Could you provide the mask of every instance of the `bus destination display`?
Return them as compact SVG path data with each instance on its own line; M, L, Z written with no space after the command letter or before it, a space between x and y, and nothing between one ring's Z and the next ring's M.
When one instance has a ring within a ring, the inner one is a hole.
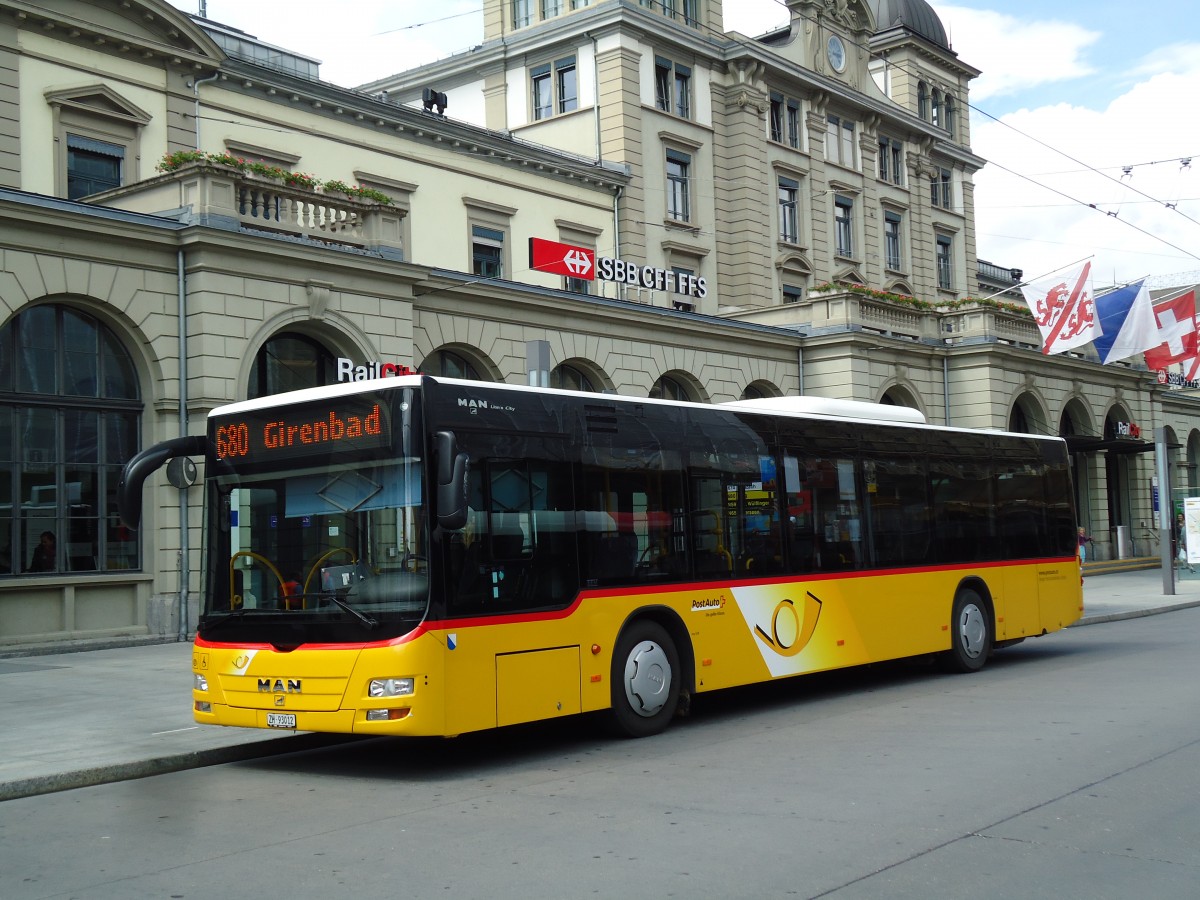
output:
M324 404L284 407L250 413L215 423L213 437L218 459L257 461L297 457L315 452L372 450L390 446L390 423L388 414L379 402L371 404L341 400Z

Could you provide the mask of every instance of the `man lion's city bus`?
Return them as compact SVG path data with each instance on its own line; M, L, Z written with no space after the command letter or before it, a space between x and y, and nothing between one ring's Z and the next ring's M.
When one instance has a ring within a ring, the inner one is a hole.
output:
M1082 613L1082 592L1067 449L1062 439L931 426L913 409L807 398L784 398L705 405L406 375L305 390L227 405L210 413L207 436L183 437L148 448L128 463L118 492L125 522L137 525L144 479L170 458L192 455L206 458L203 597L194 646L194 717L199 723L321 732L442 736L602 710L619 732L640 737L661 731L698 693L903 657L939 657L952 671L978 671L994 650L1068 626Z

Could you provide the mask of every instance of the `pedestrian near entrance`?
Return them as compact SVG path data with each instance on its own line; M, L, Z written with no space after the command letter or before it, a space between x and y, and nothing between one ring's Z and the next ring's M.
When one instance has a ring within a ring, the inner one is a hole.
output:
M1079 559L1081 564L1086 563L1087 559L1087 544L1093 540L1091 536L1087 535L1083 526L1078 526L1078 547Z
M1186 531L1185 518L1183 513L1178 513L1176 519L1174 532L1175 542L1175 564L1176 568L1187 568L1189 572L1195 572L1195 570L1189 562L1186 547Z

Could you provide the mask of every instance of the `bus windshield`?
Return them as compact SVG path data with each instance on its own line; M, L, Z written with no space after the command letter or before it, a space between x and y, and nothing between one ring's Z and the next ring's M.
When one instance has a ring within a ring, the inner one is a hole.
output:
M287 645L385 640L410 631L425 617L430 593L423 470L419 447L404 447L421 429L410 427L410 403L398 401L396 426L370 450L332 452L318 443L313 451L286 454L286 463L254 449L226 454L217 473L208 480L207 579L199 634L214 641L254 641ZM252 435L289 427L289 420L328 421L327 411L303 408L269 411L246 430ZM229 430L229 425L214 425L214 434ZM390 419L387 398L383 419Z

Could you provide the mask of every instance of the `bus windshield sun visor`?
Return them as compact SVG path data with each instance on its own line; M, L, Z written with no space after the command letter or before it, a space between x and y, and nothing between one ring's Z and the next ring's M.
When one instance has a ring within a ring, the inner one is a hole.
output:
M117 486L117 502L121 522L130 529L137 529L141 519L143 485L147 477L174 457L203 456L209 459L214 458L213 448L207 436L197 435L177 438L161 442L138 453L126 463Z

